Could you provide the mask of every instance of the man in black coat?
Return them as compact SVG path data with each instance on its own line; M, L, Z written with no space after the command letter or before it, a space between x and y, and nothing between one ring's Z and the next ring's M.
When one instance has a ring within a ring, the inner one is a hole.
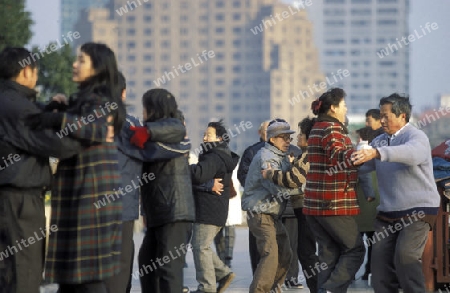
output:
M236 275L220 259L211 249L211 245L214 239L217 234L225 224L228 215L228 211L230 191L230 184L232 173L238 162L239 156L228 149L229 136L222 122L210 122L204 136L202 146L203 152L199 157L199 161L196 165L191 165L191 173L195 200L196 218L193 229L192 245L195 265L196 269L196 278L199 284L198 288L196 292L224 292ZM222 178L223 190L221 195L209 191L202 185L215 178ZM215 286L219 283L218 287Z
M0 163L0 286L5 292L24 293L37 293L42 280L42 274L44 261L45 225L44 195L46 190L50 188L51 176L49 157L64 158L71 157L82 150L80 143L68 137L59 137L56 132L50 129L41 129L33 130L26 125L25 119L28 115L42 112L34 102L37 96L34 90L37 81L38 71L37 64L30 58L31 53L23 48L5 48L0 54L0 98L1 102L0 113ZM58 228L53 225L48 233L56 232ZM25 60L31 61L27 66L23 61ZM58 104L55 100L51 105ZM50 106L46 110L53 110Z

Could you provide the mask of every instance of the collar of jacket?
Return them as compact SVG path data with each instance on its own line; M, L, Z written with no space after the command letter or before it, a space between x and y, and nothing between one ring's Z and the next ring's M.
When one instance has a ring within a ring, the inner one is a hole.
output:
M284 152L280 150L279 149L268 142L266 142L264 147L268 149L274 153L280 156L286 156L287 154L287 152Z
M317 119L318 122L331 122L340 124L343 129L344 133L347 134L348 134L348 130L346 126L341 122L337 119L328 115L324 114L320 115L319 115Z
M212 151L210 150L217 148L228 149L228 145L226 142L222 141L218 141L214 142L204 142L200 144L202 151L203 154L210 152Z
M32 101L36 101L37 92L33 89L31 89L18 83L14 81L8 80L1 80L0 83L0 88L7 89L11 89L18 92L23 95L28 99Z

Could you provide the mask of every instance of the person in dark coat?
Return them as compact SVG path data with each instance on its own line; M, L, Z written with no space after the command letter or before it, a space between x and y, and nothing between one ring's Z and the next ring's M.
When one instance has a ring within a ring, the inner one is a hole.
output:
M142 174L154 174L151 183L142 185L141 196L142 205L146 218L146 226L147 230L139 254L140 280L143 292L162 293L180 293L183 289L183 271L186 253L189 246L186 242L190 234L195 217L195 208L188 160L189 146L180 156L167 160L158 159L153 162L144 162ZM174 138L180 140L180 132L165 126L176 123L178 127L182 127L181 138L185 137L186 131L175 98L171 93L164 89L153 89L146 92L143 97L144 115L147 127L130 127L134 134L129 141L146 152L150 146L147 140L158 141L170 141ZM161 123L162 127L156 128L150 127L154 123Z
M50 224L58 226L58 233L50 234L45 270L47 282L59 284L59 292L107 292L104 281L120 272L120 260L122 225L122 202L119 195L120 189L120 176L118 164L118 151L113 137L119 134L125 117L125 108L122 102L118 82L118 70L115 56L112 50L104 44L92 43L85 43L81 47L73 68L73 81L79 84L79 91L70 97L66 111L37 114L29 117L28 123L37 127L50 128L57 132L59 136L70 136L76 138L86 147L84 151L71 158L60 160L54 180L51 202L52 211Z
M230 184L232 173L237 164L239 159L238 155L230 151L228 145L229 137L222 121L217 122L210 122L204 135L202 147L203 152L200 154L198 163L190 166L194 192L196 211L196 220L194 224L192 242L195 267L196 267L196 278L199 284L198 288L196 292L224 292L236 275L220 259L211 249L211 245L216 235L225 225L228 214L228 210L230 193ZM197 187L215 178L222 178L223 190L221 195L214 193L205 191L203 187ZM215 286L219 283L218 287Z
M72 157L84 149L77 140L68 137L59 138L54 131L49 129L42 129L34 130L25 124L27 115L41 113L36 101L36 92L34 88L36 84L38 73L37 63L31 60L30 64L24 67L20 65L20 61L30 58L30 52L23 48L15 48L7 47L0 54L0 98L1 102L0 113L0 156L2 158L0 166L0 287L2 292L24 293L37 293L41 284L44 260L45 230L44 193L50 188L51 176L49 157L54 157L62 159ZM51 227L49 234L57 231L58 227ZM51 110L48 106L46 110Z
M186 130L179 119L173 119L172 124L157 122L150 122L146 123L146 127L153 133L150 140L145 143L145 149L143 150L131 144L130 140L134 133L130 128L137 127L142 127L142 122L136 117L127 114L120 135L116 136L116 141L119 151L119 164L121 176L121 186L126 192L121 195L123 211L121 262L121 269L118 275L106 280L105 283L109 293L122 293L131 291L131 277L133 265L134 253L133 230L135 220L139 218L139 201L141 184L151 184L152 180L147 183L138 180L141 176L142 172L143 161L151 162L161 159L169 159L179 157L189 152L190 148L190 144L189 140L184 138ZM122 99L125 100L126 96L126 80L122 73L119 73L119 85L122 90ZM161 130L170 132L175 135L167 136L158 136Z
M131 291L131 277L133 266L134 251L133 230L135 220L139 218L139 204L140 188L133 188L131 192L127 192L122 198L122 206L123 210L122 219L122 246L120 260L120 272L117 276L107 279L105 283L109 293L122 293ZM142 126L140 122L137 118L127 114L120 135L116 136L115 138L119 151L118 159L121 176L121 187L124 188L128 185L137 181L141 174L142 168L142 162L135 158L130 157L125 154L123 149L122 138L126 141L126 132L130 126ZM122 98L124 102L126 98L126 80L122 73L119 72L119 86L122 90Z
M258 134L260 135L260 141L246 148L244 152L240 161L237 176L241 186L245 187L245 183L250 164L253 158L260 149L265 145L266 139L266 133L267 127L270 121L268 120L263 122L262 122L258 130ZM256 239L249 229L249 251L251 263L252 273L254 274L258 264L260 257L258 252L256 243Z
M358 173L358 181L356 190L361 213L355 216L355 219L362 237L366 234L367 239L372 239L374 235L375 227L374 225L377 213L376 209L380 202L380 201L377 183L377 177L375 172L371 172L367 173ZM377 131L368 126L367 126L356 131L362 141L366 141L370 144L375 137L379 135ZM371 273L372 245L367 245L367 260L364 273L361 277L362 280L368 280L369 276ZM379 108L378 111L378 119L379 117Z
M374 132L371 135L375 138L380 135L384 133L384 129L382 127L380 117L380 109L370 109L365 113L366 119L366 126L371 128Z

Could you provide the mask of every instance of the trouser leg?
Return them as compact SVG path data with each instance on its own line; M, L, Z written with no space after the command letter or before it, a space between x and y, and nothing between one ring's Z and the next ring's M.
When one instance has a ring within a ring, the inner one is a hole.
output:
M307 218L316 237L319 247L319 260L321 264L326 264L326 269L321 269L318 276L319 284L319 289L326 289L334 293L346 292L356 273L359 269L364 260L365 248L354 218L350 216L308 216Z
M0 287L10 292L21 293L38 293L42 278L46 233L44 202L42 192L38 190L30 191L12 191L0 190L0 259Z
M131 279L131 274L130 267L132 267L133 257L134 242L133 241L133 233L134 221L127 221L122 223L122 244L120 260L120 270L119 274L105 280L105 285L107 288L109 293L121 293L126 292L129 283Z
M302 269L306 271L310 268L314 267L316 263L319 263L319 259L316 253L316 243L314 235L310 228L305 216L302 212L302 208L294 209L294 212L297 218L298 224L298 245L297 250L298 258L302 267ZM317 274L308 274L305 278L308 287L311 293L318 293L317 281L318 282Z

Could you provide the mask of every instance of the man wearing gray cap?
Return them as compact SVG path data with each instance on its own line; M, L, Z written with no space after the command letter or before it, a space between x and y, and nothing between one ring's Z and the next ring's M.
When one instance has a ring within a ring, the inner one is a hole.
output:
M276 185L271 181L262 178L261 170L269 168L285 171L290 167L288 152L291 140L290 135L295 132L290 130L290 126L285 120L275 119L270 122L267 129L267 140L264 147L260 149L251 162L247 176L242 201L242 209L247 212L247 222L250 230L256 238L258 251L261 257L250 286L250 293L280 292L291 261L291 252L289 240L286 230L282 223L281 218L290 195L299 193L299 189L290 189Z

